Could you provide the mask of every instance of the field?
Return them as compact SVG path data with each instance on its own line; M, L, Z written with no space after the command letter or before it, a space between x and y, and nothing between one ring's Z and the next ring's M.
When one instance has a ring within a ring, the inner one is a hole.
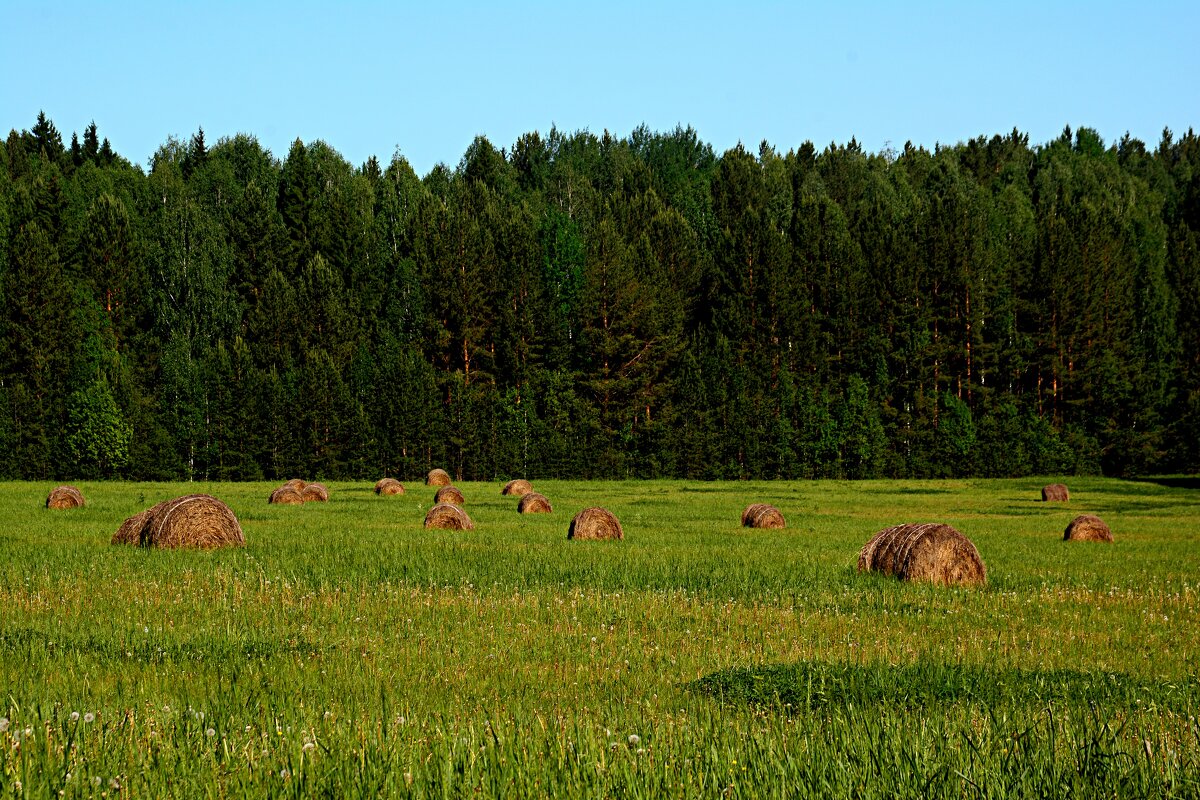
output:
M536 482L555 505L554 514L520 516L498 483L461 483L475 532L426 532L420 526L434 491L413 480L402 497L376 498L369 483L330 483L330 503L275 507L264 502L274 484L77 484L90 502L83 510L49 511L41 506L52 483L0 485L0 796L364 796L865 797L1200 796L1200 494L1191 480L1139 482L1072 478L1070 504L1039 503L1040 480L849 483ZM878 529L907 520L949 522L975 542L989 569L984 589L946 589L855 573L857 551ZM236 552L148 551L107 544L122 519L162 499L199 490L224 498L243 523L249 546ZM624 542L568 542L569 517L589 504L609 507L625 525ZM1062 530L1079 513L1098 513L1114 530L1114 545L1063 543ZM740 529L740 509L755 501L775 503L789 520L783 532Z

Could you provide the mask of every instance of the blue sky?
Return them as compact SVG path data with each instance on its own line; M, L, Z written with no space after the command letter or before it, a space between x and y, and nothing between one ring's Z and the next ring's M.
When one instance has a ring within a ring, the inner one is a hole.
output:
M587 130L625 135L642 122L659 131L689 124L720 153L740 141L753 148L764 138L783 151L810 139L819 146L856 137L871 152L911 141L928 146L1021 129L1037 144L1056 137L1065 125L1095 127L1108 142L1128 131L1154 146L1164 126L1180 131L1200 126L1200 3L897 3L642 2L448 3L172 2L121 3L0 1L0 131L29 128L43 108L67 140L94 119L119 153L143 165L170 134L185 139L203 125L208 140L248 132L282 158L294 138L325 140L356 166L374 153L386 164L397 147L422 175L438 162L455 165L476 134L504 148L528 130Z

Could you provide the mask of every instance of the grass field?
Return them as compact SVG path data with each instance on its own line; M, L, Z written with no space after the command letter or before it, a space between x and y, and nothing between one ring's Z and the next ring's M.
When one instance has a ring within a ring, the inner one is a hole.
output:
M330 483L330 503L275 507L264 502L274 484L77 484L90 502L84 510L48 511L41 506L52 483L0 485L0 796L360 796L875 797L1200 797L1200 492L1186 481L1157 483L1072 478L1070 504L1039 503L1041 480L906 482L535 482L556 512L522 517L497 483L461 483L475 532L423 531L434 490L412 481L405 496L376 498L369 483ZM946 589L855 573L857 550L881 527L909 521L947 521L973 540L989 567L984 589ZM122 519L162 499L199 490L223 498L240 518L249 544L236 552L148 551L107 544ZM568 542L570 516L589 504L609 507L625 525L624 542ZM1114 530L1114 545L1063 543L1063 527L1079 513L1098 513ZM777 504L789 521L783 532L739 528L742 507L755 500Z

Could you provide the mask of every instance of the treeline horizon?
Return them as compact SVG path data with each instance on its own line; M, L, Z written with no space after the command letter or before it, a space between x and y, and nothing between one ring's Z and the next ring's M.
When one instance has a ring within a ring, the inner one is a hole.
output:
M281 159L244 133L209 144L200 130L186 141L168 138L145 170L115 153L93 124L67 142L45 114L0 144L0 479L253 480L291 478L416 478L437 466L459 479L985 477L1200 472L1200 139L1167 131L1153 148L1127 135L1109 145L1087 127L1034 147L1019 130L947 146L867 153L856 143L715 152L690 128L627 135L533 131L502 150L479 136L453 168L440 164L421 178L400 154L354 167L324 141L295 142Z

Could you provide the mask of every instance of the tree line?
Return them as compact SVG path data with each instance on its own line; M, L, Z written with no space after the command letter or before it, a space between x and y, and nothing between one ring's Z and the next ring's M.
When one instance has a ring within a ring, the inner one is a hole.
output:
M1200 471L1200 139L1165 132L1154 150L1128 135L1109 145L1087 127L1034 147L1019 130L949 146L868 153L857 143L716 152L692 130L526 134L505 150L477 137L454 168L441 164L421 178L400 154L354 167L325 142L295 142L282 161L246 134L207 144L202 129L185 141L169 138L144 169L115 153L93 124L69 143L41 114L31 129L9 133L0 153L0 478L250 479L415 477L438 465L461 479L680 477L698 478L925 477Z

